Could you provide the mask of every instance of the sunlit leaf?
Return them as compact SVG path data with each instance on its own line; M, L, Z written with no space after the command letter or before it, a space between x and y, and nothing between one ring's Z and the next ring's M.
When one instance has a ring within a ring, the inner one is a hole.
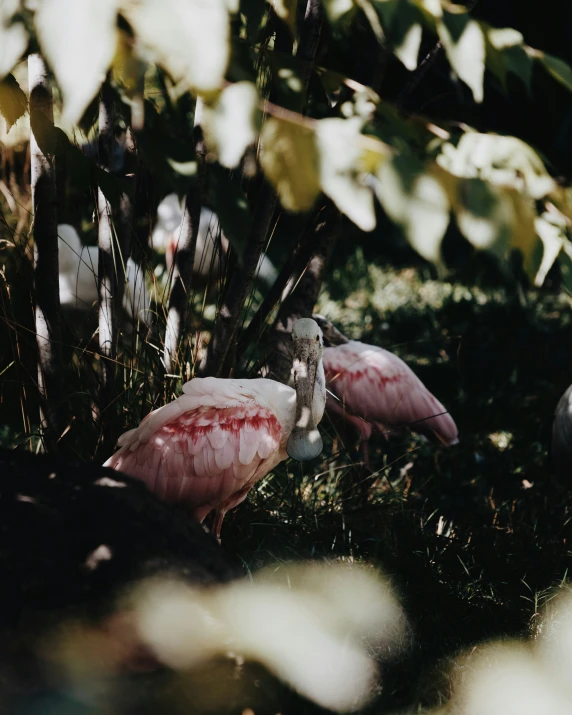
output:
M343 16L356 7L354 0L323 0L323 3L329 18L331 22L336 22Z
M567 63L560 59L551 55L545 53L535 52L534 56L546 69L551 75L568 89L568 91L572 92L572 68Z
M566 236L563 227L553 223L549 214L546 213L535 219L535 229L542 242L543 250L542 259L534 280L534 285L538 287L542 286L549 271L552 267L563 247Z
M453 69L460 79L464 81L472 91L475 102L481 102L483 98L483 87L485 63L485 39L480 25L477 21L473 20L466 14L457 14L445 13L441 21L437 24L438 33Z
M123 0L125 15L151 58L165 69L177 81L192 88L200 93L209 94L221 86L229 59L229 24L228 9L225 0L151 0Z
M376 193L387 215L402 228L406 237L414 249L427 260L439 265L441 261L441 244L450 219L450 205L446 190L437 177L427 172L421 163L404 155L400 155L381 165L377 173Z
M311 208L320 191L320 183L318 153L314 132L306 127L298 126L277 118L269 118L263 125L260 137L260 162L265 173L276 189L284 208L294 211L302 211Z
M520 79L529 90L532 71L532 59L527 53L523 41L523 37L521 33L511 28L492 28L484 26L486 42L486 57L487 67L497 78L506 92L506 76L511 73Z
M422 36L422 27L420 23L412 24L404 35L401 43L394 48L394 53L407 69L411 71L417 67L417 63Z
M416 68L422 35L422 27L421 23L422 15L416 7L410 2L401 0L376 0L375 5L381 17L384 30L388 36L394 53L407 69L412 70Z
M504 258L508 248L512 213L510 204L501 192L495 191L485 182L479 179L470 179L459 183L458 202L455 206L455 215L457 224L461 232L474 247L481 250L487 249L500 257Z
M364 231L372 231L376 223L372 191L365 183L365 176L361 162L364 151L360 132L361 120L332 118L322 120L317 124L316 139L319 152L319 173L322 190L330 197L342 212ZM383 144L379 143L381 162Z
M13 75L9 75L0 82L0 114L5 117L8 132L12 125L27 111L28 105L27 97L20 87Z
M441 2L441 0L414 0L415 4L430 15L436 19L442 18L443 12Z
M184 176L197 176L198 166L196 160L185 162L179 162L171 158L167 157L167 160L170 166L178 173Z
M293 35L296 35L296 13L298 0L268 0L268 1L278 16L288 25Z
M217 151L219 163L228 168L233 168L238 165L247 147L255 141L259 124L258 94L255 84L244 81L236 83L225 88L212 106L205 104L202 124L209 147L213 147Z
M438 164L454 175L466 178L478 177L499 186L509 186L527 193L534 199L540 199L555 189L555 182L548 173L540 157L531 147L518 138L493 134L483 134L475 132L466 132L459 140L457 147L447 143L442 146L442 152L437 158Z
M115 53L117 38L116 24L117 0L43 0L35 15L35 26L41 48L54 73L63 95L63 118L72 123L77 123L84 111L99 89Z
M518 31L512 28L490 28L487 33L487 36L492 46L499 50L518 45L522 45L524 39L522 34Z
M19 0L5 0L0 5L0 79L10 73L24 52L28 43L28 34L23 23L19 22L13 22L13 18L20 8Z

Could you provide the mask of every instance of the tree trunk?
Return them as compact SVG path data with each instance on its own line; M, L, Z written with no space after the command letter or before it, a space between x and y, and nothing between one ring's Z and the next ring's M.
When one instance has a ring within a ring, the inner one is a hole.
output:
M114 256L114 234L111 206L100 188L98 188L97 208L98 212L98 239L99 255L98 278L99 308L99 350L101 358L101 384L99 400L99 413L104 444L110 439L113 426L113 419L111 407L113 401L116 347L117 342L116 331L116 299L118 291L118 268L121 261ZM99 110L99 138L98 142L99 162L102 169L110 170L114 141L113 97L107 80L101 87Z
M258 263L264 247L277 203L277 198L272 188L264 181L259 194L251 230L240 270L235 270L230 279L214 328L205 358L200 368L201 376L229 377L234 367L234 360L227 360L227 356L236 354L231 345L235 342L241 314L247 297L253 283Z
M35 246L34 256L35 322L38 350L38 386L40 398L40 420L44 451L54 451L64 429L65 421L63 390L63 368L61 356L61 340L58 253L57 216L57 200L55 158L46 156L39 147L36 134L36 117L40 112L53 124L53 98L45 64L39 54L31 54L28 59L31 129L30 145L31 159L31 183L34 219L33 230Z
M322 0L308 0L305 12L303 25L300 34L300 41L296 55L300 59L306 63L303 68L302 81L305 91L307 91L312 71L312 67L315 62L320 40L324 16L322 5Z
M340 225L341 215L332 203L328 203L311 227L316 236L308 239L314 241L315 251L296 287L281 305L273 328L272 343L272 350L268 364L269 372L268 377L283 382L288 381L292 364L291 345L292 326L298 318L311 317L325 273L327 263L333 249Z

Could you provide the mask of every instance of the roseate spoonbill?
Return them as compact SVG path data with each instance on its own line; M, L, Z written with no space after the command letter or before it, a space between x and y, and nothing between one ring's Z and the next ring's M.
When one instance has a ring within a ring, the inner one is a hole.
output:
M321 330L313 319L300 319L294 325L292 335L294 347L293 377L294 388L266 378L246 379L195 378L183 385L183 394L172 402L151 412L138 427L123 434L118 440L119 450L106 461L105 465L142 479L155 494L166 501L185 504L191 507L196 518L201 521L215 509L214 531L218 539L225 512L243 501L251 487L288 456L300 461L312 460L322 452L322 441L316 426L322 418L326 402L325 379L322 361L323 339Z
M349 339L321 315L313 315L314 319L322 329L326 346L322 352L328 392L327 407L332 413L339 414L357 429L364 462L368 466L367 442L375 428L385 433L391 430L408 428L423 435L433 436L444 445L454 445L458 440L456 425L444 406L434 397L413 372L401 359L385 349Z
M73 226L66 224L59 224L58 230L59 285L61 305L87 310L98 300L98 269L99 249L95 246L82 246L79 235ZM126 261L125 272L126 282L123 297L123 306L130 317L136 317L149 325L151 318L149 307L149 297L145 283L144 271L130 258Z
M572 385L570 385L560 399L556 407L552 431L552 438L551 453L552 461L556 474L561 478L568 478L572 472Z
M218 216L208 208L202 207L193 268L193 275L207 279L212 270L216 274L221 272L229 250L229 241L222 233ZM170 271L179 239L184 208L181 200L174 193L166 196L160 203L157 209L157 221L151 239L153 248L159 252L165 252L166 268ZM264 255L260 258L257 275L266 285L272 285L277 278L277 271L269 259ZM220 246L217 240L220 234Z

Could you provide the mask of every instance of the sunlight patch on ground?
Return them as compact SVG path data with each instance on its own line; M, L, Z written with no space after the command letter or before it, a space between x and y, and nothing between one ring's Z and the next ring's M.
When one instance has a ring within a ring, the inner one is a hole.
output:
M510 432L503 431L499 431L488 435L488 438L492 443L498 450L503 451L511 444L514 435Z

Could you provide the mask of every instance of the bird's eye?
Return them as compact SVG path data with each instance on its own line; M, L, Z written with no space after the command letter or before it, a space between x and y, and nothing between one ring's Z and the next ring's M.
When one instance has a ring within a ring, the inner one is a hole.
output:
M316 336L316 340L319 341L320 337L319 339L319 336Z

